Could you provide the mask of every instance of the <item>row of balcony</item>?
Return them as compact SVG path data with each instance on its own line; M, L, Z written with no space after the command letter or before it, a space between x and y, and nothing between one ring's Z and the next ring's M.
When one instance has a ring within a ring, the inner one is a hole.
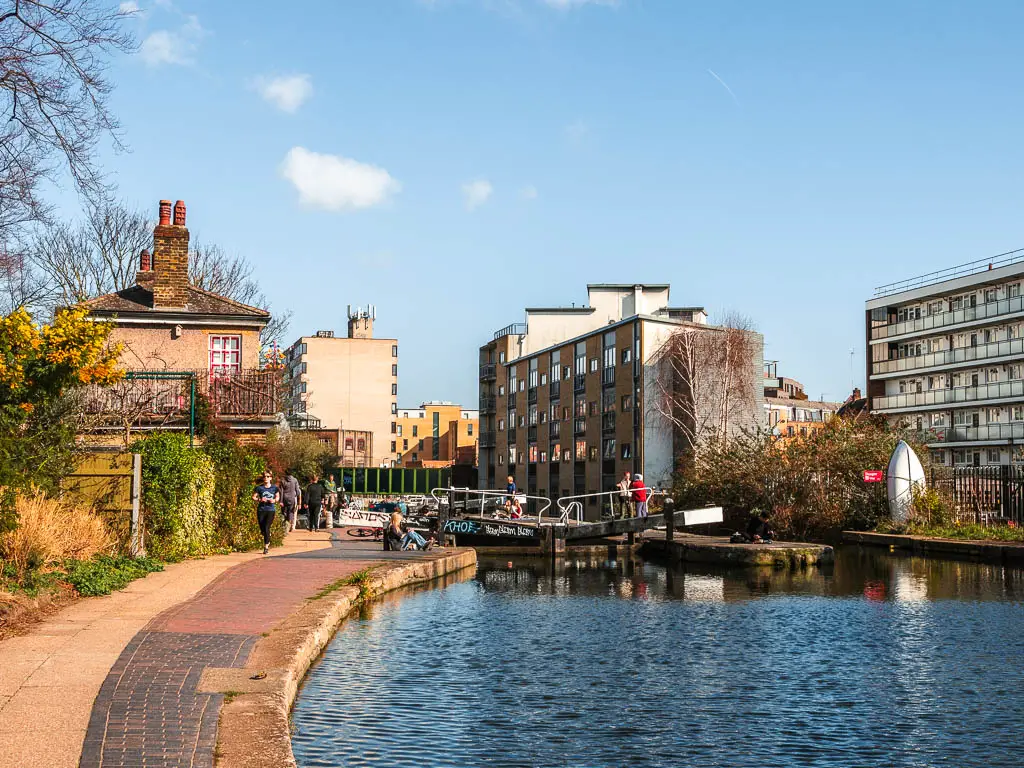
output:
M479 409L480 413L494 413L496 410L496 398L493 396L483 396L479 398Z
M920 355L889 360L873 363L872 370L874 374L882 374L894 372L903 372L938 366L945 366L1006 356L1024 356L1024 339L1012 339Z
M1012 422L1010 423L995 423L975 426L971 425L961 425L950 427L939 427L923 430L919 435L924 442L935 443L945 443L1006 440L1020 440L1024 445L1024 422Z
M886 410L912 408L939 405L949 405L997 399L1024 398L1024 379L1005 382L1001 382L912 393L902 393L874 398L872 402L872 410Z
M1024 312L1024 297L1018 296L1012 298L983 303L976 306L927 315L917 319L893 323L887 325L871 327L871 339L876 340L933 330L979 320L992 319L1007 315Z

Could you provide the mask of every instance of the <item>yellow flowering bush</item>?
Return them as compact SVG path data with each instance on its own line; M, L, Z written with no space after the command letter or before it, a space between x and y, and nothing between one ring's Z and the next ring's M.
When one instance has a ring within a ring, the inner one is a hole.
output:
M49 325L37 325L25 309L20 308L0 318L0 531L11 529L15 524L14 499L17 490L36 486L48 490L55 490L60 478L69 468L75 439L74 404L68 396L77 389L90 384L110 385L124 375L117 365L120 347L109 342L112 325L88 320L84 309L75 308L58 312Z

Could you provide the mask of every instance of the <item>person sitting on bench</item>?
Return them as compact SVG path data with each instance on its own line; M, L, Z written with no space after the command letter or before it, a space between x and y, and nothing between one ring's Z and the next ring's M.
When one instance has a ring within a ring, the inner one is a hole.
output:
M746 531L746 536L749 541L753 543L770 543L775 537L775 533L768 524L769 515L767 511L759 511L751 515Z

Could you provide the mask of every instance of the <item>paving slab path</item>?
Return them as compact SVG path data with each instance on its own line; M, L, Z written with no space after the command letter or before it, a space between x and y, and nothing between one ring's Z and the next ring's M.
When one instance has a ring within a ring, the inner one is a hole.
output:
M257 641L326 585L377 562L421 558L420 553L385 553L373 542L343 542L324 532L295 531L268 557L248 552L174 564L108 597L82 599L39 625L28 635L0 641L0 768L126 766L213 766L221 695L196 691L204 669L242 667Z

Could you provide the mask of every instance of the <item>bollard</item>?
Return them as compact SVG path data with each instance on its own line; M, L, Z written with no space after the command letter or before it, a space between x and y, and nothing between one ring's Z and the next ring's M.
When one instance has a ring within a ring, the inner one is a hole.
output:
M666 542L672 542L674 535L674 503L671 497L666 497L664 501L664 516L666 528Z

